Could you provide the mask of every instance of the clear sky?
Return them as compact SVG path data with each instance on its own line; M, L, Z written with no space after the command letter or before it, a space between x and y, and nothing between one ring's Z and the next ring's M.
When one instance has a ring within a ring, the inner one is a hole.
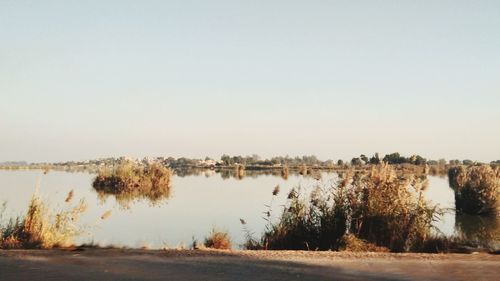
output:
M430 158L489 160L500 159L500 1L401 1L295 1L289 0L161 1L39 1L0 0L0 160L55 161L88 159L111 156L156 156L219 157L224 153L245 155L255 153L262 156L314 154L322 159L349 159L360 154L399 152L406 155L417 153Z

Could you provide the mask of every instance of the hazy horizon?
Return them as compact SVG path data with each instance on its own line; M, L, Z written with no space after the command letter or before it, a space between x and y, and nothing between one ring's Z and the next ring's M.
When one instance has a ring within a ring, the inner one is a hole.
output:
M431 159L468 159L486 162L500 159L500 1L233 1L0 1L0 161L51 162L125 156L219 157L223 154L273 156L315 155L321 159L348 159L363 154L398 152L406 156L418 154Z

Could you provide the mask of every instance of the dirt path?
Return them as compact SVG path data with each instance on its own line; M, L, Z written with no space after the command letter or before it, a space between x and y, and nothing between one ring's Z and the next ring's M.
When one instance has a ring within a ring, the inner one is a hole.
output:
M457 254L437 255L413 254L355 253L276 251L178 251L160 251L105 249L87 249L83 251L69 251L65 250L37 251L20 250L12 251L0 251L0 280L76 280L80 281L100 280L255 280L475 280L500 280L500 255L479 254L463 255Z

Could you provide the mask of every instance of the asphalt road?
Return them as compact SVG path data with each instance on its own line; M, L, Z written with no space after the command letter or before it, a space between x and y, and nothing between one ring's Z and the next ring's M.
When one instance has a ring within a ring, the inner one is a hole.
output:
M22 250L0 251L0 281L17 280L35 281L40 280L75 280L79 281L130 280L242 280L382 280L471 280L475 281L486 280L500 280L500 256L485 254L456 254L436 255L414 254L308 252L282 251L201 251L177 250L161 251L106 249L87 249L83 251L55 250Z

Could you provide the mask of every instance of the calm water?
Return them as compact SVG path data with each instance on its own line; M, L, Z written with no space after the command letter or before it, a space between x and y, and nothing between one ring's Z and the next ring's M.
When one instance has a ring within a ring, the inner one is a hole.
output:
M249 176L239 179L210 171L186 176L174 176L171 197L157 204L152 204L146 200L129 202L117 201L114 196L100 197L91 186L94 175L86 173L73 173L52 171L46 175L39 171L0 171L0 203L7 201L7 211L4 217L11 217L24 214L37 185L39 186L39 194L50 203L51 208L59 209L65 206L64 200L70 190L74 190L76 199L84 198L89 207L81 221L86 227L88 234L78 238L78 243L92 242L102 245L137 247L147 246L157 248L166 246L173 247L184 245L189 246L194 238L201 242L213 227L228 231L235 246L242 244L244 237L240 218L245 220L249 229L253 231L257 238L264 231L266 222L262 217L272 200L272 217L276 219L290 189L299 185L305 189L313 187L317 184L328 184L336 179L336 174L323 173L320 180L298 175L290 175L287 181L276 175ZM429 177L429 187L426 191L426 197L441 208L454 209L454 192L449 188L447 178ZM467 222L456 224L454 211L448 211L436 224L437 228L446 235L455 234L456 226L461 230L466 226L475 224ZM273 199L272 191L276 185L280 185L280 194ZM108 210L111 214L105 221L100 218Z

